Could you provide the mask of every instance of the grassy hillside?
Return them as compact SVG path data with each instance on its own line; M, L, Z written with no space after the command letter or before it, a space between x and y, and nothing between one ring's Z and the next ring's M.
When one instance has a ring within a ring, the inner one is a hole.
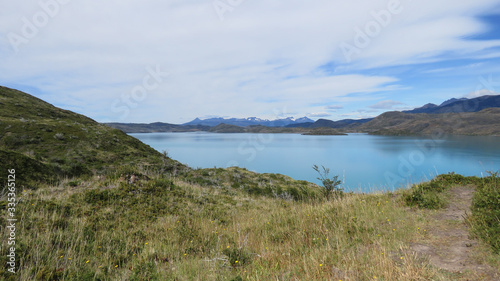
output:
M490 108L477 112L455 113L433 114L414 114L398 112L389 112L382 114L371 121L357 127L356 130L377 134L386 135L429 135L437 133L443 134L466 135L500 135L500 108Z
M43 101L28 94L0 86L0 150L19 153L50 168L39 170L53 171L59 174L68 176L89 175L106 171L124 165L134 165L153 166L165 163L173 167L176 163L169 159L165 159L159 152L120 131L98 123L91 119L73 112L57 108ZM3 162L5 166L9 162Z
M17 276L0 269L0 275L6 280L491 280L480 271L449 272L435 267L424 257L412 254L410 244L423 243L433 237L426 231L432 226L432 212L422 209L408 209L405 197L421 192L418 188L403 193L363 194L348 194L340 199L326 200L312 196L310 200L294 200L290 197L252 194L237 185L201 185L138 169L132 172L141 178L133 183L120 176L121 171L102 177L95 176L84 180L76 178L65 180L56 185L45 184L35 191L24 192L17 212L23 216L17 227L24 230L17 238L18 259L22 262ZM485 248L477 248L482 250L482 261L498 265L498 259ZM238 169L224 171L236 178L243 178L242 185L253 178L245 178ZM444 191L457 180L453 178L437 181ZM3 243L0 261L6 263L6 247ZM213 176L216 170L204 170L205 177ZM0 239L6 242L8 233L2 232ZM273 180L263 175L262 181ZM2 217L0 224L6 223Z
M496 173L486 178L466 178L459 175L443 175L433 180L396 193L350 194L328 200L318 185L275 174L258 174L239 168L189 169L118 130L101 125L86 117L54 107L29 95L6 88L0 88L0 172L2 188L0 195L0 224L3 228L9 223L6 179L7 169L16 169L16 183L22 186L16 192L16 274L8 271L9 231L0 232L0 280L496 280L498 271L488 269L500 266L498 219L500 208L500 182ZM415 254L411 245L435 239L430 230L443 222L432 219L435 213L448 205L450 188L462 185L477 186L470 219L471 233L484 241L470 249L475 263L489 270L472 269L454 272L437 267L429 258Z

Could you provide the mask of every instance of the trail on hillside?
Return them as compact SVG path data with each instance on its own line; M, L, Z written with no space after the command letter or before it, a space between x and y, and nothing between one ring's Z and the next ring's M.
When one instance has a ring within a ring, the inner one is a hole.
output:
M428 232L429 238L419 243L412 244L411 248L417 255L428 259L431 265L450 272L463 272L468 271L475 272L480 279L478 280L500 280L500 273L490 266L478 261L478 242L470 237L465 221L467 214L470 214L470 208L474 191L474 186L457 186L449 190L450 196L450 202L447 208L437 212L433 217Z

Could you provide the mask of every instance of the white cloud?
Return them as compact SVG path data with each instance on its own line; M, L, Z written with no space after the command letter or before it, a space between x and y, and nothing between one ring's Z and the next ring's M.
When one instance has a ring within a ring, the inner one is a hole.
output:
M326 109L327 110L333 112L335 112L344 108L344 106L342 105L330 105L325 107Z
M322 0L305 2L297 0L283 2L258 0L245 2L224 15L224 21L220 20L210 1L193 0L155 1L70 1L65 5L59 5L59 10L24 43L20 44L18 53L13 53L8 35L15 33L21 36L25 24L23 17L33 22L33 16L45 12L38 2L9 1L2 5L3 14L0 18L0 81L7 84L24 85L38 88L51 103L75 109L103 121L146 122L152 121L181 122L200 116L217 115L240 117L255 116L272 118L285 107L301 116L316 110L311 104L376 100L378 93L383 92L387 95L403 87L398 76L368 74L358 71L369 68L436 61L457 57L498 56L485 49L500 46L499 40L468 40L468 36L484 32L488 27L475 17L496 6L499 0L458 1L444 0L438 2L427 0L417 1L401 0L402 13L391 16L391 20L348 65L339 47L342 42L352 42L356 28L364 28L373 18L372 13L387 9L387 1L338 1ZM172 75L147 93L147 97L140 101L127 104L124 100L136 86L141 85L148 68L158 65ZM329 62L334 64L335 75L327 75L317 69ZM115 112L113 105L117 102L129 108L129 114L122 120L122 112Z
M383 100L385 101L381 101L373 105L369 106L369 108L376 109L387 109L385 110L391 109L398 105L404 105L402 102L390 100Z
M308 112L307 117L313 118L328 117L332 116L330 115L332 114L325 112L316 112L314 113L309 113Z
M470 93L467 95L463 97L468 98L475 98L488 95L500 95L500 92L496 92L488 89L482 89Z

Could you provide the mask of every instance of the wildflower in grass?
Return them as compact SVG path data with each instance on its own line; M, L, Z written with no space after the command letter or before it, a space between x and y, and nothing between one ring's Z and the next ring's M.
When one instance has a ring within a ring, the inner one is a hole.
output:
M87 260L86 263L89 263L91 261Z
M319 264L320 267L324 266L322 265L324 264Z
M115 265L115 268L119 267L117 266L119 265Z
M237 261L235 261L235 264L239 262Z
M68 258L68 260L71 260L71 258Z
M403 260L403 257L400 257L401 260Z
M227 247L228 248L230 248L229 244Z
M146 242L145 245L148 245L148 242Z
M395 229L392 230L395 231Z
M187 253L184 253L184 256L187 256Z

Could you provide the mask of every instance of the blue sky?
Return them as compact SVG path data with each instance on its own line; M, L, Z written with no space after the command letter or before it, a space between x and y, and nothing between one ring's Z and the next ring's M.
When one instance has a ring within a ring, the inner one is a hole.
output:
M291 116L300 117L339 119L372 117L386 111L411 109L429 102L439 103L451 98L470 97L500 93L500 0L461 1L361 0L344 1L334 0L299 1L255 0L181 0L109 1L43 0L30 2L3 1L0 13L0 84L28 92L57 106L84 114L100 122L156 122L185 123L197 117L258 117L272 119Z

